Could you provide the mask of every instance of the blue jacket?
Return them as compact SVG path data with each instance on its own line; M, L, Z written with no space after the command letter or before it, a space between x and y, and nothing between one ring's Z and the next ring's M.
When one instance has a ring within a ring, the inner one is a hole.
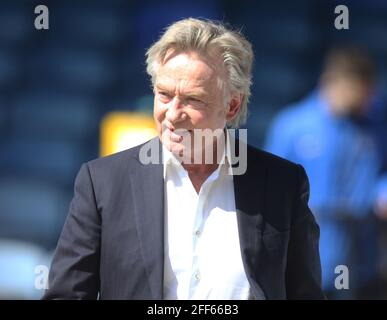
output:
M352 286L361 285L375 275L376 269L376 239L372 221L372 208L374 204L381 167L381 157L373 131L371 119L358 120L334 117L329 113L327 104L318 92L314 92L309 96L299 103L287 108L276 116L268 133L265 148L268 151L304 166L309 177L311 190L310 201L310 206L316 217L321 229L320 250L323 273L323 285L325 289L334 289L335 267L342 264L347 265L350 273L354 275ZM355 250L357 258L352 254Z

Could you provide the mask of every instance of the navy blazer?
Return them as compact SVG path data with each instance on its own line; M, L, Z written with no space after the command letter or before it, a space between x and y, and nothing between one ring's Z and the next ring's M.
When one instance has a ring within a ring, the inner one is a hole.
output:
M42 299L163 299L164 233L164 188L162 164L142 164L139 159L140 145L128 150L85 163L80 169L75 182L74 197L54 255L49 274L49 288ZM307 176L302 167L263 151L247 146L247 170L245 174L234 176L235 201L242 259L253 297L257 299L325 299L321 287L321 271L318 242L319 238L319 228L308 206L309 188Z

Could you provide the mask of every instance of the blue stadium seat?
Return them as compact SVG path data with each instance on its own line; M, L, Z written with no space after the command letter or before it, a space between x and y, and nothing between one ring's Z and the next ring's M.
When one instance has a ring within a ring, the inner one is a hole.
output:
M253 77L254 86L253 90L255 90L254 95L258 96L261 99L271 99L274 104L286 104L300 94L312 89L313 82L310 76L310 70L307 70L306 60L301 64L297 59L280 57L273 55L257 56L254 78Z
M370 18L366 19L362 18L361 21L358 21L356 27L352 27L357 30L351 30L352 32L350 34L352 42L358 43L362 45L372 52L383 54L385 58L387 54L387 42L380 39L385 39L387 34L387 25L386 18L378 20Z
M163 30L169 25L179 19L191 17L197 17L213 19L222 19L222 12L218 1L212 1L198 0L194 2L175 1L169 1L167 5L159 1L151 1L145 4L138 4L138 7L132 21L128 21L132 27L134 25L136 29L142 31L135 34L136 38L137 47L144 50L150 46L153 42L157 40Z
M114 110L132 111L136 110L134 103L134 98L133 94L128 93L130 94L121 94L113 96L110 97L106 100L104 105L106 105L105 113Z
M254 20L254 27L249 28L249 37L252 41L256 42L260 49L283 50L285 54L288 52L298 53L307 51L311 48L315 48L318 43L318 38L312 24L307 20L301 20L297 18L285 15L281 16L274 15L272 16L264 16L266 17ZM267 36L269 32L270 36Z
M27 4L27 2L23 3L17 3L14 1L5 2L1 4L0 17L0 48L8 48L21 47L25 45L30 39L30 34L34 31L33 24L34 14L32 6Z
M0 50L0 93L3 93L9 90L10 86L11 86L19 79L20 75L20 61L16 57L16 53L10 50Z
M31 57L28 63L29 83L32 87L36 81L43 85L48 83L69 92L85 94L99 94L113 84L117 76L113 67L114 62L105 52L93 50L83 50L85 49L74 50L61 46L56 46L52 45L51 47L44 47L34 53Z
M386 99L387 99L387 65L386 65L384 70L379 70L381 71L380 74L378 84L378 89L381 95Z
M70 197L63 189L56 184L45 182L39 179L31 179L20 177L8 176L2 178L0 184L0 238L15 239L31 242L51 250L55 246L64 222L67 213Z
M82 163L96 157L96 152L93 150L89 150L88 146L80 144L75 141L70 141L50 139L48 132L46 138L10 137L3 143L2 151L0 154L0 169L21 176L26 176L57 182L64 186L71 187L74 181L74 178Z
M3 133L3 131L5 128L7 119L7 115L6 110L4 104L6 103L4 102L0 99L0 133ZM3 134L2 135L3 137Z
M145 57L145 49L144 52L137 54L127 54L123 61L119 62L121 67L119 71L120 72L122 88L126 96L131 96L131 100L135 99L141 96L152 92L151 86L151 82L147 73L146 74Z
M67 1L58 4L56 8L55 18L58 35L61 38L61 43L65 43L67 47L88 48L113 48L120 44L121 41L129 41L125 38L124 19L123 13L118 7L114 7L114 0L110 3L105 3L93 1L89 6L84 1L69 3Z
M98 106L94 100L85 95L74 95L41 91L39 92L26 93L15 101L10 113L11 134L15 136L44 137L48 135L52 138L64 139L73 141L79 143L83 143L92 137L96 135L99 124L99 113Z
M152 93L148 93L150 94L144 95L136 99L134 103L135 110L138 112L142 112L150 114L152 117L153 113L154 97Z
M242 27L242 30L258 49L257 54L262 50L280 50L285 54L288 52L305 52L311 48L315 48L319 43L316 21L311 14L313 11L313 3L305 0L288 2L284 1L247 1L239 2L237 6L234 2L230 2L229 12L231 20L236 25Z

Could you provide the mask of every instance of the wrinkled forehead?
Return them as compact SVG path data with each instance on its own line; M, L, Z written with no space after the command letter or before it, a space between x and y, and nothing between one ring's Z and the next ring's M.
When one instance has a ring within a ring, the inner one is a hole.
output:
M175 57L180 56L184 56L189 57L192 59L199 59L205 62L210 66L215 69L219 69L224 66L223 65L219 55L216 50L201 51L195 50L186 50L171 48L169 48L160 62L162 63L160 64L166 64L167 62Z
M169 51L161 63L159 63L156 69L156 85L173 85L177 82L183 82L195 86L211 86L215 84L217 85L220 80L225 80L225 74L223 71L223 65L218 57L202 54L195 52L183 52Z

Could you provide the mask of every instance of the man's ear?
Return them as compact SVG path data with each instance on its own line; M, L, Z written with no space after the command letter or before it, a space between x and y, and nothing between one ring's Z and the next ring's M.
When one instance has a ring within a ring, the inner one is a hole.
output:
M243 94L235 93L237 94L232 94L230 100L227 105L228 109L226 113L226 120L229 121L230 121L236 117L240 110L244 96Z

